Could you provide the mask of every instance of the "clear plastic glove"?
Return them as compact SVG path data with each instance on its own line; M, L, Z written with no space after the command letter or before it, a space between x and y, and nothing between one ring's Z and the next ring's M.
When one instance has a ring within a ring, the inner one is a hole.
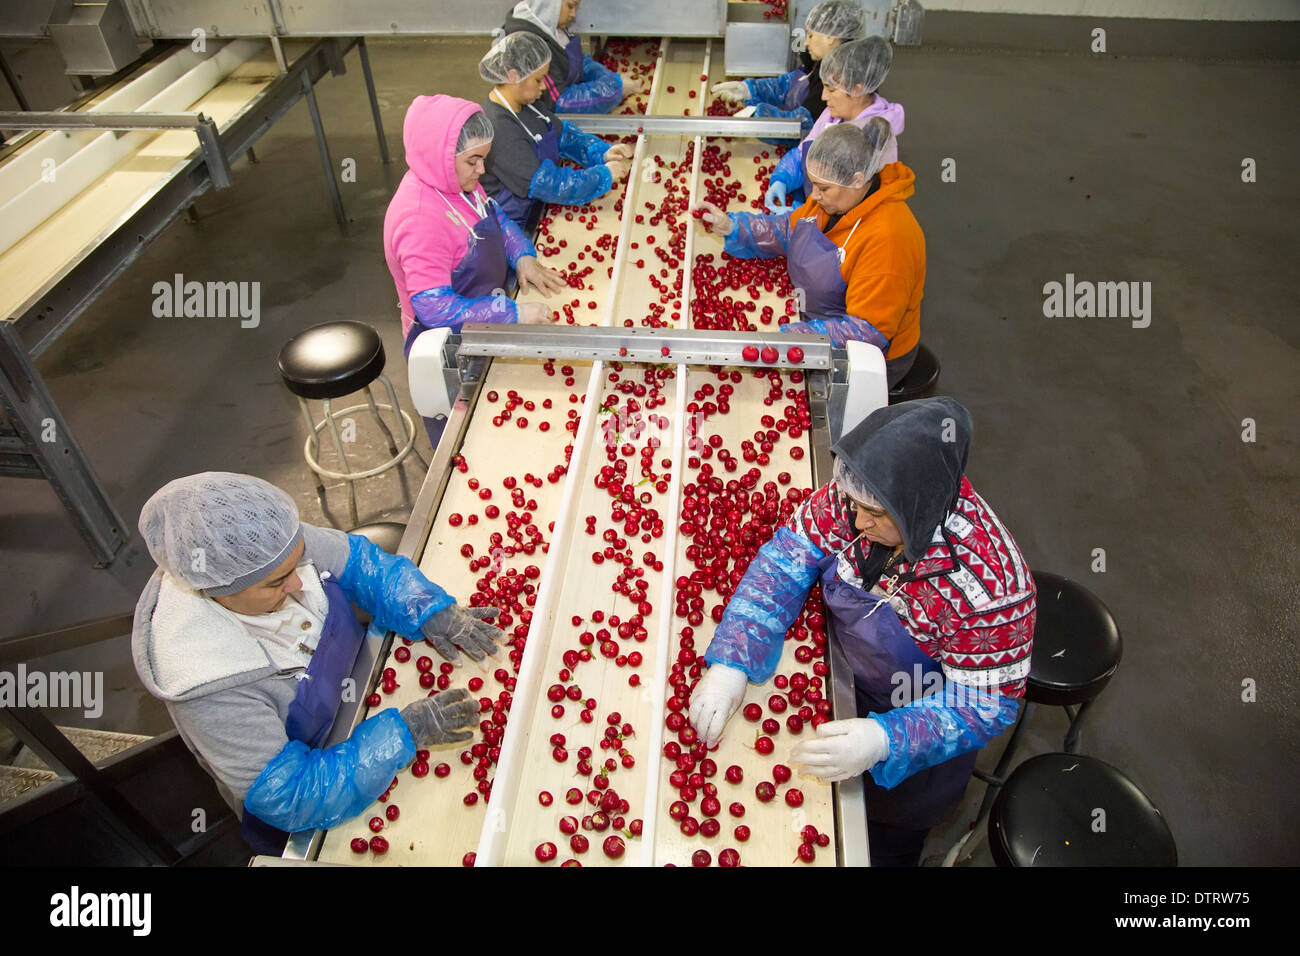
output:
M431 616L423 625L423 634L445 659L452 661L458 660L457 646L475 660L482 661L488 655L497 653L496 640L501 639L502 631L488 622L498 614L497 608L465 608L452 604Z
M733 114L733 118L747 118L751 117L756 113L757 107L755 106L747 106Z
M691 724L707 747L716 747L725 724L742 703L749 678L744 671L721 664L715 664L710 667L691 693L688 716Z
M518 259L515 265L520 293L536 292L544 296L549 296L562 292L566 287L565 281L557 272L541 265L534 256L523 256Z
M623 181L628 176L630 169L630 164L622 160L614 160L605 163L610 170L613 183L616 184Z
M750 96L748 85L743 81L726 81L718 83L711 87L710 91L716 98L733 103L744 103Z
M889 736L880 723L871 718L853 718L826 722L815 729L818 737L800 742L791 752L791 761L800 765L810 774L826 782L836 782L859 776L869 768L890 756Z
M518 324L543 324L552 320L554 314L552 309L543 303L535 302L518 304Z
M702 202L697 205L697 209L703 210L701 221L709 232L720 237L726 237L734 231L735 226L730 217L718 207L709 202Z
M624 160L629 161L633 158L634 150L632 146L628 144L617 144L606 151L603 158L605 162L609 162L617 160Z
M765 194L765 204L770 213L774 214L793 211L793 207L787 203L787 187L785 183L777 181L772 183Z
M415 701L401 710L400 716L406 723L418 749L468 741L474 736L471 729L478 723L479 703L471 698L467 689L457 688Z

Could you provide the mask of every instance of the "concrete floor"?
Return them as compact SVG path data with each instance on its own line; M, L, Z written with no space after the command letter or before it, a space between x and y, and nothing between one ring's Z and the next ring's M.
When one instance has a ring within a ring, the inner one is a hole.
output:
M1186 865L1297 864L1296 808L1297 574L1300 374L1293 275L1300 193L1291 173L1300 139L1291 116L1298 71L1295 62L1230 62L900 49L883 93L909 110L900 156L919 176L912 207L928 238L924 338L943 360L941 390L969 406L977 426L969 476L1016 536L1031 565L1079 579L1109 604L1125 636L1124 663L1094 708L1083 738L1084 751L1121 768L1164 811ZM358 64L317 87L335 162L355 158L358 181L342 185L352 227L345 237L332 219L305 105L299 105L256 146L260 164L238 163L233 189L201 199L198 224L176 223L37 364L120 511L132 526L145 499L167 479L206 469L252 472L292 492L307 520L325 522L300 452L305 429L273 363L279 348L295 331L331 319L360 319L382 331L394 383L406 398L394 291L381 253L383 211L401 175L400 120L413 95L437 91L482 98L473 67L483 44L474 40L372 41L370 47L394 164L380 164ZM0 633L19 634L129 610L153 566L137 539L109 570L97 570L45 483L3 479L0 524ZM198 280L260 280L262 325L245 330L235 320L153 319L151 285L178 272ZM1152 322L1142 330L1123 319L1044 319L1042 286L1069 273L1081 280L1151 282ZM98 728L151 734L169 726L165 711L138 688L124 639L75 664L105 669L114 695ZM404 473L361 483L362 522L408 510L422 470L412 461ZM1021 748L1024 756L1059 748L1065 715L1039 711ZM983 789L976 784L958 811L935 830L925 853L938 854L968 827ZM346 522L345 495L332 486L331 515ZM1256 160L1258 183L1241 183L1242 157ZM941 182L941 163L956 160L957 182ZM1245 418L1256 422L1257 441L1241 441ZM1090 571L1098 547L1105 550L1105 573ZM1256 702L1241 701L1247 678L1257 685ZM981 767L995 764L1000 741L983 754Z

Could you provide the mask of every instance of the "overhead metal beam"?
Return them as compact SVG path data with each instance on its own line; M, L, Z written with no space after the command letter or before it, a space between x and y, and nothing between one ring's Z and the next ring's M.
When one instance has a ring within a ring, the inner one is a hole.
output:
M799 139L803 136L798 119L774 118L741 118L710 116L681 116L566 114L565 120L574 123L584 132L599 135L631 135L635 134L714 137Z

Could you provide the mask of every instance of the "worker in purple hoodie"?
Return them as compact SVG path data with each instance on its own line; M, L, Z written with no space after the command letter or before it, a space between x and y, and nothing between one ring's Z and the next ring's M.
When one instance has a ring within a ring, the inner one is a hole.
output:
M447 95L416 96L406 113L403 134L408 169L387 209L384 226L384 254L400 300L405 353L408 357L414 340L423 329L447 327L458 333L465 322L543 323L552 320L552 311L541 302L517 303L504 294L512 270L517 277L520 294L535 292L546 298L566 288L561 275L539 264L533 244L479 185L493 141L493 126L478 104ZM442 429L426 419L435 448Z

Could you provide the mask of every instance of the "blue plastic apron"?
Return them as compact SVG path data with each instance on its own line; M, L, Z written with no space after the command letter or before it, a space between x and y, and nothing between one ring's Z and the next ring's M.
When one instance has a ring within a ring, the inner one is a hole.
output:
M329 602L327 614L316 650L312 657L305 677L299 680L295 697L289 706L285 723L286 736L312 749L320 749L332 727L340 703L344 680L350 676L365 633L341 587L332 578L322 577L321 581ZM290 834L262 821L245 809L241 824L241 832L246 842L259 854L280 855Z
M489 208L487 215L473 225L467 252L451 274L451 287L456 294L468 298L474 298L493 295L496 291L505 289L509 280L510 267L503 234L495 213ZM432 448L437 449L447 419L441 417L436 419L423 418ZM416 337L426 329L417 321L412 326L403 345L403 353L407 360Z
M841 581L836 573L837 557L832 553L820 561L822 597L837 638L854 675L859 717L893 710L892 697L901 685L894 675L907 675L901 688L912 688L907 701L920 697L928 675L941 673L940 664L922 651L888 603L869 617L865 617L882 599L861 588ZM913 829L926 829L939 822L960 799L970 779L978 754L978 749L913 774L890 791L878 786L868 772L862 775L869 822ZM923 681L915 681L918 671Z
M503 184L500 190L494 198L509 218L525 229L525 224L536 206L541 204L541 200L518 196ZM534 134L524 126L525 131L534 139L533 149L539 164L547 159L558 165L560 161L559 138L559 131L556 123L547 118L548 127L545 134Z

